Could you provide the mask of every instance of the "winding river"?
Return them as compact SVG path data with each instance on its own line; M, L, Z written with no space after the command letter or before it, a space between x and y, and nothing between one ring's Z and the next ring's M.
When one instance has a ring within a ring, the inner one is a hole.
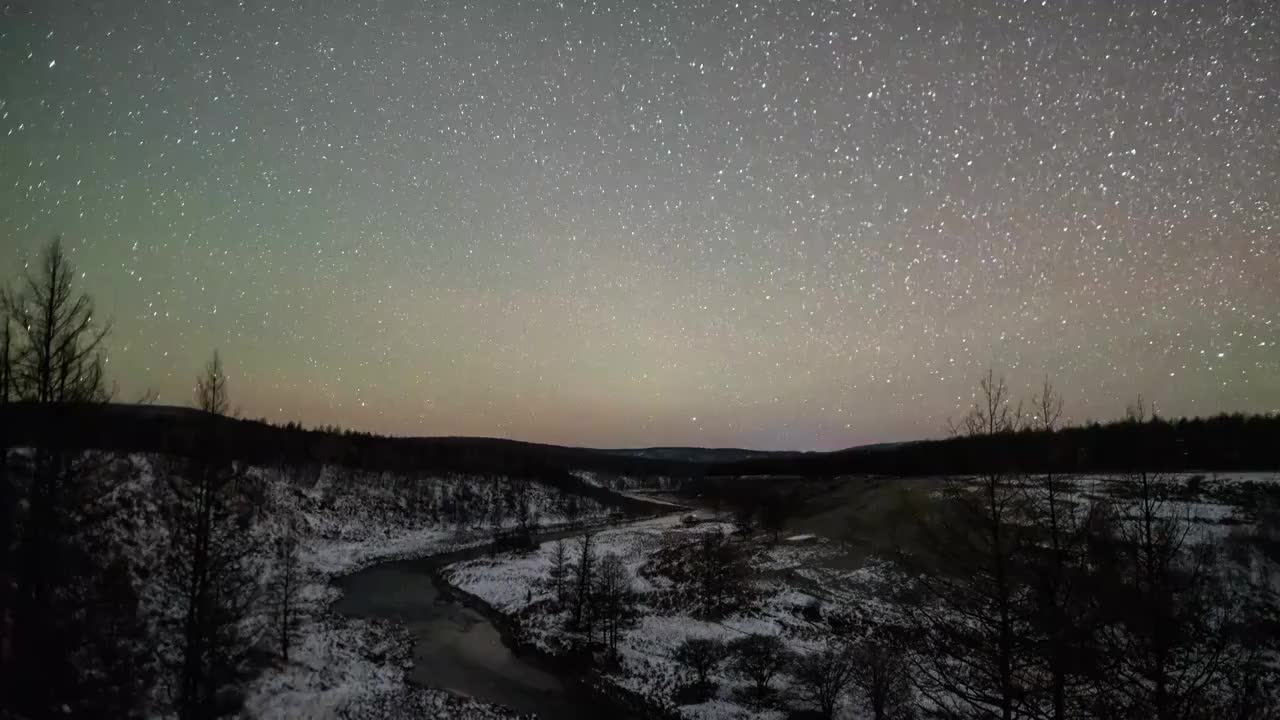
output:
M484 555L486 548L476 548L417 559L382 563L337 580L343 594L333 607L336 611L352 617L393 619L404 624L413 636L413 668L407 674L409 681L425 686L441 688L481 701L499 704L522 713L534 713L547 720L583 720L605 716L626 717L582 688L571 676L554 673L540 657L512 652L497 627L483 613L464 604L434 571L449 564ZM580 534L581 529L539 535L538 542Z

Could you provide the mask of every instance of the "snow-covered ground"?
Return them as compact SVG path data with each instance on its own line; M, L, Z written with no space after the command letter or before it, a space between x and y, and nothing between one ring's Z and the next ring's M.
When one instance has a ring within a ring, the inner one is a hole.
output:
M514 717L509 711L405 683L404 670L411 651L408 633L393 623L340 617L329 609L340 593L331 580L381 561L424 556L486 543L496 527L512 527L516 522L502 498L507 489L502 478L458 477L412 477L328 467L302 469L257 467L248 472L265 489L252 526L256 563L264 583L273 575L270 549L290 525L298 529L306 618L288 664L277 662L258 673L247 690L245 715L253 718L448 717L464 720ZM813 619L833 611L854 612L865 618L893 619L898 613L884 588L898 578L892 564L872 558L853 570L830 561L844 552L839 544L806 533L788 536L773 545L762 539L750 543L759 599L751 610L710 622L661 602L667 579L642 570L666 543L728 525L710 521L686 528L678 514L596 533L596 553L619 555L634 578L642 603L640 622L623 633L620 644L621 665L602 676L603 682L637 694L662 709L690 719L781 718L781 711L754 708L740 698L745 683L722 668L712 677L719 689L714 698L698 704L676 705L673 696L684 678L671 653L685 638L706 637L728 640L751 633L777 635L793 653L819 649L830 630ZM480 558L455 565L446 571L451 582L519 621L523 640L551 654L568 649L563 615L547 610L553 592L546 582L555 543L545 543L532 554ZM132 456L114 470L124 476L105 500L130 510L120 514L120 542L139 567L155 567L168 542L157 501L164 491L163 462L149 456ZM1167 511L1192 520L1199 531L1217 535L1252 520L1238 500L1253 487L1280 483L1273 473L1184 473L1160 479L1170 490ZM556 489L534 483L528 494L536 523L544 526L565 522L566 498ZM1075 478L1074 495L1080 502L1125 494L1114 478ZM161 592L144 592L144 611L155 619L170 611ZM600 520L606 508L578 497L578 518ZM264 647L270 646L265 624L255 617L244 629ZM583 473L583 479L604 486L627 485ZM783 674L774 684L784 690L790 680Z
M681 482L678 478L664 475L648 476L596 472L594 471L576 470L569 473L587 484L616 491L672 491L677 489Z
M751 633L779 636L792 654L820 650L831 630L821 619L833 613L850 614L872 623L905 621L902 610L892 600L891 586L908 581L891 562L873 557L851 569L837 559L847 557L843 545L808 533L790 535L773 544L762 537L748 543L760 599L753 609L711 622L661 602L666 578L644 570L663 546L713 529L729 530L728 524L708 522L687 528L676 515L598 533L593 540L596 554L617 554L632 574L641 605L637 624L624 632L619 644L620 666L603 672L602 681L639 695L666 712L693 720L740 718L772 720L785 716L782 710L754 707L742 698L746 683L722 666L712 678L718 689L714 698L697 704L677 705L677 690L686 680L672 654L686 638L703 637L727 641ZM448 580L519 622L521 640L552 654L570 651L573 634L566 632L567 611L557 608L549 581L556 544L546 543L532 553L470 560L445 569ZM1255 508L1247 493L1250 487L1268 487L1280 482L1274 473L1182 473L1160 477L1164 500L1160 512L1189 521L1195 539L1212 540L1252 523ZM1123 513L1124 499L1132 496L1132 484L1115 477L1074 477L1070 498L1080 503L1109 498ZM862 717L853 698L846 698L846 717ZM784 672L775 683L785 696L790 680ZM567 542L570 562L577 558L577 541Z
M841 572L828 569L823 562L839 551L835 544L819 538L770 546L763 540L752 542L754 567L767 572L756 584L761 598L753 610L714 621L699 619L686 612L664 609L653 604L665 580L640 571L666 542L718 529L728 532L727 524L706 523L686 528L677 517L667 517L601 532L593 538L599 555L618 554L635 579L633 588L641 595L641 616L637 625L626 631L620 641L621 667L605 674L604 681L637 694L667 711L691 719L759 718L771 720L786 716L781 710L753 708L739 700L738 691L746 685L722 668L714 678L721 689L716 697L698 704L677 706L672 698L683 678L671 652L685 639L697 637L716 638L727 641L753 633L778 635L792 652L809 652L823 647L827 630L812 620L811 607L854 606L878 607L877 590L889 575L887 566L874 561L857 570ZM554 592L547 582L556 543L544 543L535 553L471 560L448 567L445 574L449 581L506 614L520 618L522 640L550 653L566 651L563 614L545 611ZM576 543L569 542L571 558L576 554ZM785 676L776 684L786 686Z
M381 561L426 556L490 542L495 527L513 527L516 521L503 500L505 478L403 476L326 466L306 468L249 467L249 480L260 482L264 492L251 524L253 564L265 586L274 572L271 550L289 527L296 527L303 584L299 593L303 622L287 663L277 661L257 674L247 689L244 715L253 718L451 718L471 720L518 717L505 709L453 696L445 691L412 687L404 681L404 667L412 651L408 634L394 623L340 617L329 608L341 593L331 580ZM137 455L119 460L111 470L120 478L104 501L122 508L115 535L137 567L156 567L168 542L159 504L169 466L163 458ZM543 526L565 523L566 498L559 490L533 482L528 495L534 521ZM143 580L144 613L154 629L174 605L152 581ZM242 630L267 652L273 651L268 625L260 613L247 620ZM605 507L582 497L576 499L579 520L597 521L605 517ZM163 707L166 687L156 687L157 708ZM501 507L505 510L486 515L480 507ZM160 653L174 651L160 640Z
M402 628L386 622L338 617L327 609L341 592L329 582L334 578L382 561L431 555L486 543L493 535L493 520L452 523L408 511L402 498L397 498L398 479L357 478L355 485L370 488L364 492L341 494L336 502L319 503L339 471L327 468L317 485L295 494L279 519L294 518L311 530L301 544L300 559L309 581L305 589L312 612L303 632L304 640L289 664L263 673L252 686L246 707L253 716L264 718L389 717L448 717L463 720L517 717L502 708L457 698L447 692L406 685L403 673L412 646ZM544 526L565 523L559 491L535 483L530 491L537 524ZM427 478L418 481L452 485L451 491L472 501L499 490L489 478ZM603 508L584 500L583 519L603 518ZM498 525L514 528L515 518L504 514Z
M1252 489L1273 492L1280 484L1280 474L1255 472L1182 472L1149 475L1148 480L1154 489L1159 514L1176 518L1189 524L1193 541L1205 542L1223 538L1236 529L1253 523L1258 503L1248 495ZM1084 475L1063 478L1071 486L1066 498L1081 507L1096 501L1108 501L1122 509L1137 491L1138 477L1123 475Z

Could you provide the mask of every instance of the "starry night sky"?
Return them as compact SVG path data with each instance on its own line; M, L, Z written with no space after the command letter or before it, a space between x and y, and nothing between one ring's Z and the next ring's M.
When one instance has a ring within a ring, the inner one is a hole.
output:
M62 233L101 312L115 319L108 367L125 401L152 387L162 403L187 404L194 376L214 347L222 351L242 414L416 435L484 435L597 446L716 445L809 449L939 435L989 365L1024 395L1047 374L1062 388L1072 420L1113 418L1140 392L1164 415L1280 410L1280 8L1271 0L1232 2L639 2L179 1L4 0L0 17L0 269L10 278L55 234Z

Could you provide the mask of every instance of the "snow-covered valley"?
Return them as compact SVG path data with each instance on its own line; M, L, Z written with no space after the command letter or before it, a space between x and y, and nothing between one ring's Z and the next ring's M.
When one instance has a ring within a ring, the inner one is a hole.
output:
M870 504L865 494L908 492L932 506L944 502L944 477L906 483L854 477L836 478L777 529L744 531L741 512L682 509L670 499L651 504L652 517L639 520L557 486L497 475L430 475L364 471L334 465L241 467L239 512L249 539L243 555L264 595L239 626L253 649L244 668L240 714L254 718L511 718L535 714L553 720L593 716L597 702L619 717L779 720L816 706L803 677L803 659L837 657L850 643L919 621L902 597L919 580L883 542L869 549L850 509ZM173 542L162 501L178 465L162 455L104 456L94 477L109 539L130 560L156 671L149 716L172 717L167 674L176 652L172 631L178 611L172 588L159 580ZM1185 524L1189 544L1226 543L1254 554L1240 567L1275 587L1276 567L1252 549L1273 521L1276 480L1272 474L1183 474L1158 477L1162 516ZM290 537L297 543L297 633L284 660L266 592L283 572L277 550ZM1064 479L1062 501L1076 507L1105 504L1127 518L1134 492L1131 478L1080 476ZM677 484L581 473L578 477L633 504L648 490L672 491ZM873 717L864 692L846 682L832 698L833 717L854 720ZM761 638L770 638L778 661L770 672L756 676L737 654ZM722 649L698 679L687 649L702 642ZM610 572L627 607L608 605ZM594 564L592 579L579 582L583 554ZM934 700L911 693L909 702L923 707ZM830 524L829 513L847 514L844 526ZM497 550L495 539L521 541ZM11 454L19 470L27 453Z

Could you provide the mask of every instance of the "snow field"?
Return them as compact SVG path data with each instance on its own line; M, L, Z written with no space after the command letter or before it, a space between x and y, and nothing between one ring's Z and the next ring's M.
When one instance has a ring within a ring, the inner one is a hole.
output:
M754 540L756 570L784 570L796 573L807 590L798 589L793 578L759 579L756 584L763 597L756 610L715 621L703 620L686 613L659 611L645 600L659 589L650 578L639 575L639 570L671 536L693 538L697 534L717 529L728 531L727 523L708 523L690 528L682 525L677 515L604 531L594 537L597 554L617 553L635 577L634 589L641 594L641 618L635 627L625 631L620 641L621 669L604 674L604 681L637 694L672 713L693 720L722 720L730 718L769 720L785 717L779 710L755 708L738 701L735 690L744 684L723 665L713 677L721 689L716 697L700 704L677 706L671 698L683 681L682 670L671 656L677 646L689 637L716 638L727 642L751 633L781 636L790 651L803 654L823 648L826 631L805 618L805 609L816 603L827 608L858 603L874 611L882 607L872 595L885 579L888 565L874 562L854 571L834 571L823 567L823 561L839 550L823 539L806 540L807 544L766 546ZM549 653L565 652L564 630L565 613L551 610L552 592L546 581L555 543L546 543L528 555L510 555L466 561L445 569L450 582L508 615L519 619L523 641ZM577 557L578 541L566 541L570 559ZM785 689L789 679L783 675L774 684Z

